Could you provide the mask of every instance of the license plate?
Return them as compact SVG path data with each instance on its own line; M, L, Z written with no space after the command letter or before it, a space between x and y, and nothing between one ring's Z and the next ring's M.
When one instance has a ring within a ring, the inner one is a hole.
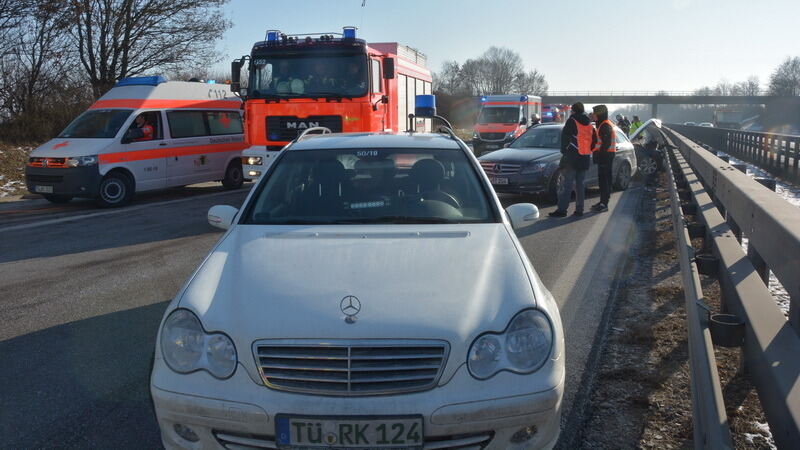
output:
M357 418L308 417L277 415L275 421L276 442L279 449L289 449L293 450L323 448L332 449L372 449L376 448L421 450L423 445L423 425L421 416Z
M38 193L53 193L53 186L46 186L38 185L34 187L34 191Z
M491 177L490 180L491 184L496 185L508 185L509 183L508 178L500 177Z
M484 147L488 150L495 149L497 149L501 147L498 145L487 145Z

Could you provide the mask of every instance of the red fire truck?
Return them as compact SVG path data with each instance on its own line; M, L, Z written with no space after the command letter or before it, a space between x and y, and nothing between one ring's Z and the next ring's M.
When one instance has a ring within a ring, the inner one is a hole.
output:
M314 127L323 127L335 132L403 131L410 128L420 131L431 131L430 119L416 119L410 124L407 116L414 111L415 95L431 94L431 73L426 67L426 57L415 49L396 43L368 43L357 38L355 27L345 27L342 34L328 33L304 35L287 35L275 30L267 31L266 40L254 44L251 54L232 63L232 90L241 92L244 101L246 138L250 147L243 152L244 176L253 179L260 177L281 149L305 130ZM248 86L241 90L239 73L248 59Z

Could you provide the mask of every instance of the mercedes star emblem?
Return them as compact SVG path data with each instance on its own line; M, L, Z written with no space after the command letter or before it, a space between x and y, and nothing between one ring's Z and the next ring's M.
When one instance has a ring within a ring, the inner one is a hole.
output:
M493 168L493 172L497 174L501 173L501 169L500 164L495 164Z
M346 315L345 321L352 324L357 320L356 316L359 312L361 308L361 303L357 297L350 295L343 298L340 303L340 309Z

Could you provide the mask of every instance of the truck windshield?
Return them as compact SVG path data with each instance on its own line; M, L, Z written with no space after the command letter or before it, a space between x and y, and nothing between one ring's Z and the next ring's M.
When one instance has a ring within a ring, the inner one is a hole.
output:
M307 98L322 97L361 97L367 94L368 81L366 56L361 53L346 54L270 55L254 56L251 63L251 77L248 89L250 97L303 97Z
M563 128L556 126L538 126L530 129L512 143L509 147L512 148L551 148L556 149L560 148L561 132Z
M503 123L509 124L512 123L517 123L520 119L520 109L517 107L487 107L481 109L478 119L478 124Z
M133 110L129 109L93 109L85 112L68 125L66 129L57 137L61 138L114 138L119 130Z
M253 197L245 215L244 223L281 225L382 224L421 224L498 222L475 170L461 149L420 149L406 148L397 149L307 150L289 151L278 160L272 172Z

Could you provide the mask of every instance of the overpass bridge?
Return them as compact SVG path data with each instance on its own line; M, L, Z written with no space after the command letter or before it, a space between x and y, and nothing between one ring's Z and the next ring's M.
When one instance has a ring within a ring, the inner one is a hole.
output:
M647 104L652 105L652 117L657 117L658 105L676 104L717 105L766 105L776 102L787 102L800 105L800 97L790 97L759 95L699 95L694 92L676 91L551 91L541 97L544 104L571 104L579 101L590 104Z

